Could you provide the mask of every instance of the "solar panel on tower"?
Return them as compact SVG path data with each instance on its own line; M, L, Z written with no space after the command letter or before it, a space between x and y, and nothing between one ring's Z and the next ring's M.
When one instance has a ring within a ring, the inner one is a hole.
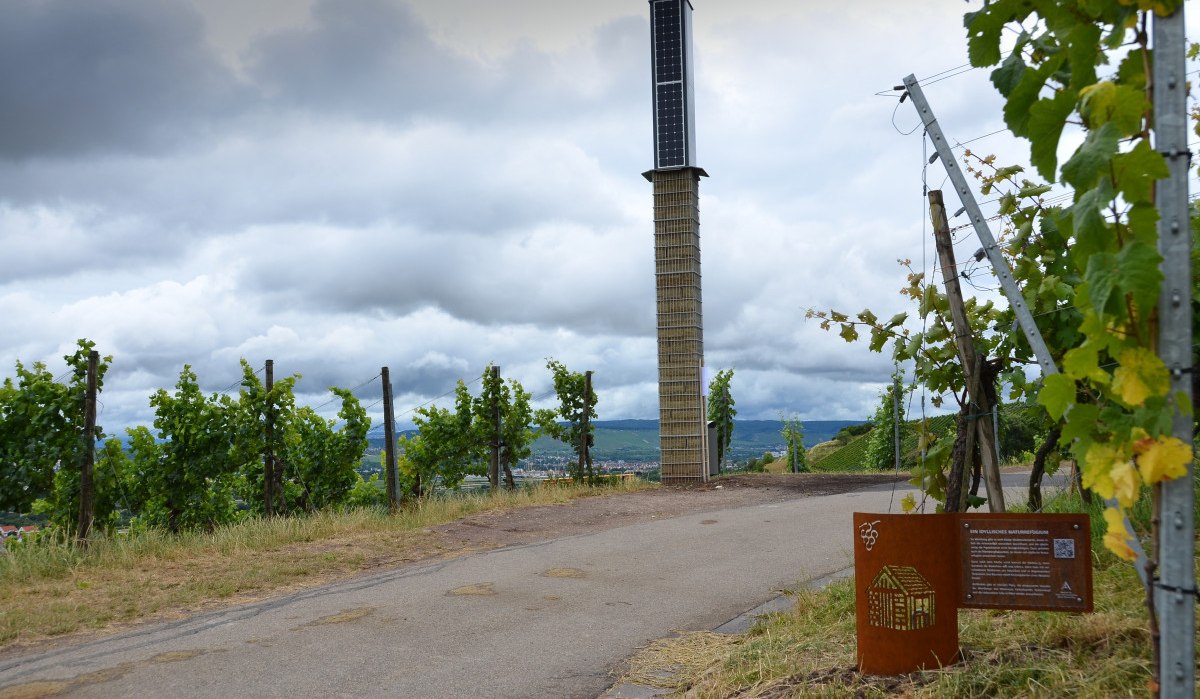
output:
M676 168L693 166L694 144L691 74L691 4L686 0L651 0L654 116L655 169Z

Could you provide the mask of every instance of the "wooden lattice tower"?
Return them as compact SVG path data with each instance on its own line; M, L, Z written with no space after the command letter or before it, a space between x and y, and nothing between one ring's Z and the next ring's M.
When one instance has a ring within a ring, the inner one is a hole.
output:
M687 484L707 481L709 476L703 366L703 334L698 204L698 182L706 173L694 164L695 150L691 44L691 3L687 0L650 0L653 40L654 122L655 168L644 175L653 185L654 203L661 475L664 484Z

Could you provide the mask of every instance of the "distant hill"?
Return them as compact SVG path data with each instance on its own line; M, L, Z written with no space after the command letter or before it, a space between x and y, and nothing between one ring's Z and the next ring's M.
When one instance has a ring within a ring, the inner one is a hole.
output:
M596 428L593 458L599 461L620 461L638 462L659 461L658 420L608 420L595 422ZM781 422L772 420L736 420L728 455L731 460L739 461L762 455L766 451L782 452L786 447L780 432ZM805 445L810 447L818 443L830 440L843 427L864 422L839 420L804 421ZM572 457L573 452L568 445L546 437L540 437L532 445L534 462L555 461ZM377 454L383 443L382 436L371 436L370 445Z
M654 420L613 420L596 422L596 432L594 458L598 460L658 461L658 422ZM780 422L771 420L735 420L728 458L738 461L760 456L767 451L782 452L785 448ZM832 438L839 430L849 425L860 424L865 421L828 420L818 421L803 421L805 445L809 447ZM547 438L539 438L533 445L535 457L568 457L572 452L566 445Z

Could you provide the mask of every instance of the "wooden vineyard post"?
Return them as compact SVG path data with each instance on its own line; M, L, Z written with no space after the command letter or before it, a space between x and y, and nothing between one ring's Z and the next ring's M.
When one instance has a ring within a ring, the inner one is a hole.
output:
M579 454L580 461L579 466L579 472L582 476L586 470L589 483L592 481L591 462L589 451L589 420L592 385L592 371L585 371L584 380L584 386L582 406L580 447Z
M276 497L275 490L275 467L273 451L274 414L269 406L265 414L266 423L267 449L264 455L264 514L269 517L273 514ZM265 388L270 402L269 394L273 388L273 359L268 359L265 363Z
M83 440L84 446L80 477L80 505L77 535L80 542L86 541L94 518L94 477L96 409L99 353L93 350L89 352L86 379Z
M499 484L501 435L500 378L500 367L492 364L490 371L494 388L492 401L493 421L493 432L491 446L491 453L488 472L489 486L493 494L499 491Z
M993 408L980 382L981 362L977 360L972 332L966 314L962 294L958 283L957 270L941 190L930 190L928 197L936 245L955 331L955 336L968 392L970 409L967 418L970 423L966 429L976 431L987 489L989 506L992 512L1005 512L1005 507L998 463L996 459L995 438L992 428L992 422L986 417Z
M399 508L399 484L397 462L395 428L392 389L390 378L389 368L385 366L381 368L381 376L383 396L385 439L385 472L386 488L389 511L394 514Z

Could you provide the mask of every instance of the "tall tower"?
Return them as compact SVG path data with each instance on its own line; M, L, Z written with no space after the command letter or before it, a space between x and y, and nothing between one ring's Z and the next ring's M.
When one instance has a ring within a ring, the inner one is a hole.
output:
M708 173L695 165L694 107L692 83L691 6L690 0L650 0L652 35L652 64L654 119L654 169L643 174L653 185L654 206L661 472L663 484L699 484L708 480L706 412L703 378L703 337L698 209L698 179Z

